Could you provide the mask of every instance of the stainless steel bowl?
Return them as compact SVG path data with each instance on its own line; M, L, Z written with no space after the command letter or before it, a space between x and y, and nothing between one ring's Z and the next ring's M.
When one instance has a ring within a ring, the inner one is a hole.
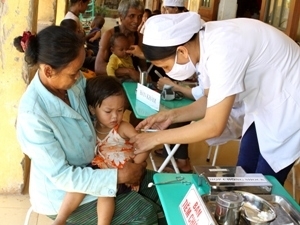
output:
M273 221L276 219L276 213L274 208L270 203L258 196L247 192L245 192L237 191L243 196L244 200L244 201L241 212L241 216L244 218L245 222L249 225L268 225Z

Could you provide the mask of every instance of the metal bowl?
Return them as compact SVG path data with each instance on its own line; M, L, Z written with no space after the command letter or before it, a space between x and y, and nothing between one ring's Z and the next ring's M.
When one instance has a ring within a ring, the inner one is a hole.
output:
M244 198L244 202L241 211L241 215L244 219L247 224L250 225L268 225L273 221L276 219L276 213L274 208L270 203L258 196L247 192L238 191L243 197Z

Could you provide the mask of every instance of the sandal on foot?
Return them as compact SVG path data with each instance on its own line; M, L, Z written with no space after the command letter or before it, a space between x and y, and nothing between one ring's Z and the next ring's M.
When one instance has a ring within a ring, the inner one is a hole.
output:
M166 158L163 156L163 149L156 149L158 150L154 150L155 155L162 158Z
M169 164L164 168L163 172L168 173L175 173L175 171L172 165L173 164ZM178 168L180 173L186 174L193 173L193 170L192 169L188 171L184 171L179 168Z

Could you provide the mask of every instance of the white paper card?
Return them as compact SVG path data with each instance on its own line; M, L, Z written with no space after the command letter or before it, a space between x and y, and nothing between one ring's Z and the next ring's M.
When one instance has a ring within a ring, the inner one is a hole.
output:
M157 92L145 86L138 83L136 95L137 100L138 100L142 102L152 108L157 111L159 111L160 101L160 93Z
M216 224L213 220L206 206L198 192L194 184L192 184L191 188L190 188L185 196L179 206L181 213L184 219L186 225L214 225Z

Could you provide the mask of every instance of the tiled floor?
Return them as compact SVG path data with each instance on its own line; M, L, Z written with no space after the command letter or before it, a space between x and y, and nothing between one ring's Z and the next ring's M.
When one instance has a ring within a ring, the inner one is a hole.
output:
M0 224L3 225L20 225L24 224L25 219L28 208L29 210L30 205L29 200L29 196L27 195L0 195ZM29 224L32 225L49 225L52 223L50 219L44 215L40 215L36 213L32 213L30 217L30 220Z

